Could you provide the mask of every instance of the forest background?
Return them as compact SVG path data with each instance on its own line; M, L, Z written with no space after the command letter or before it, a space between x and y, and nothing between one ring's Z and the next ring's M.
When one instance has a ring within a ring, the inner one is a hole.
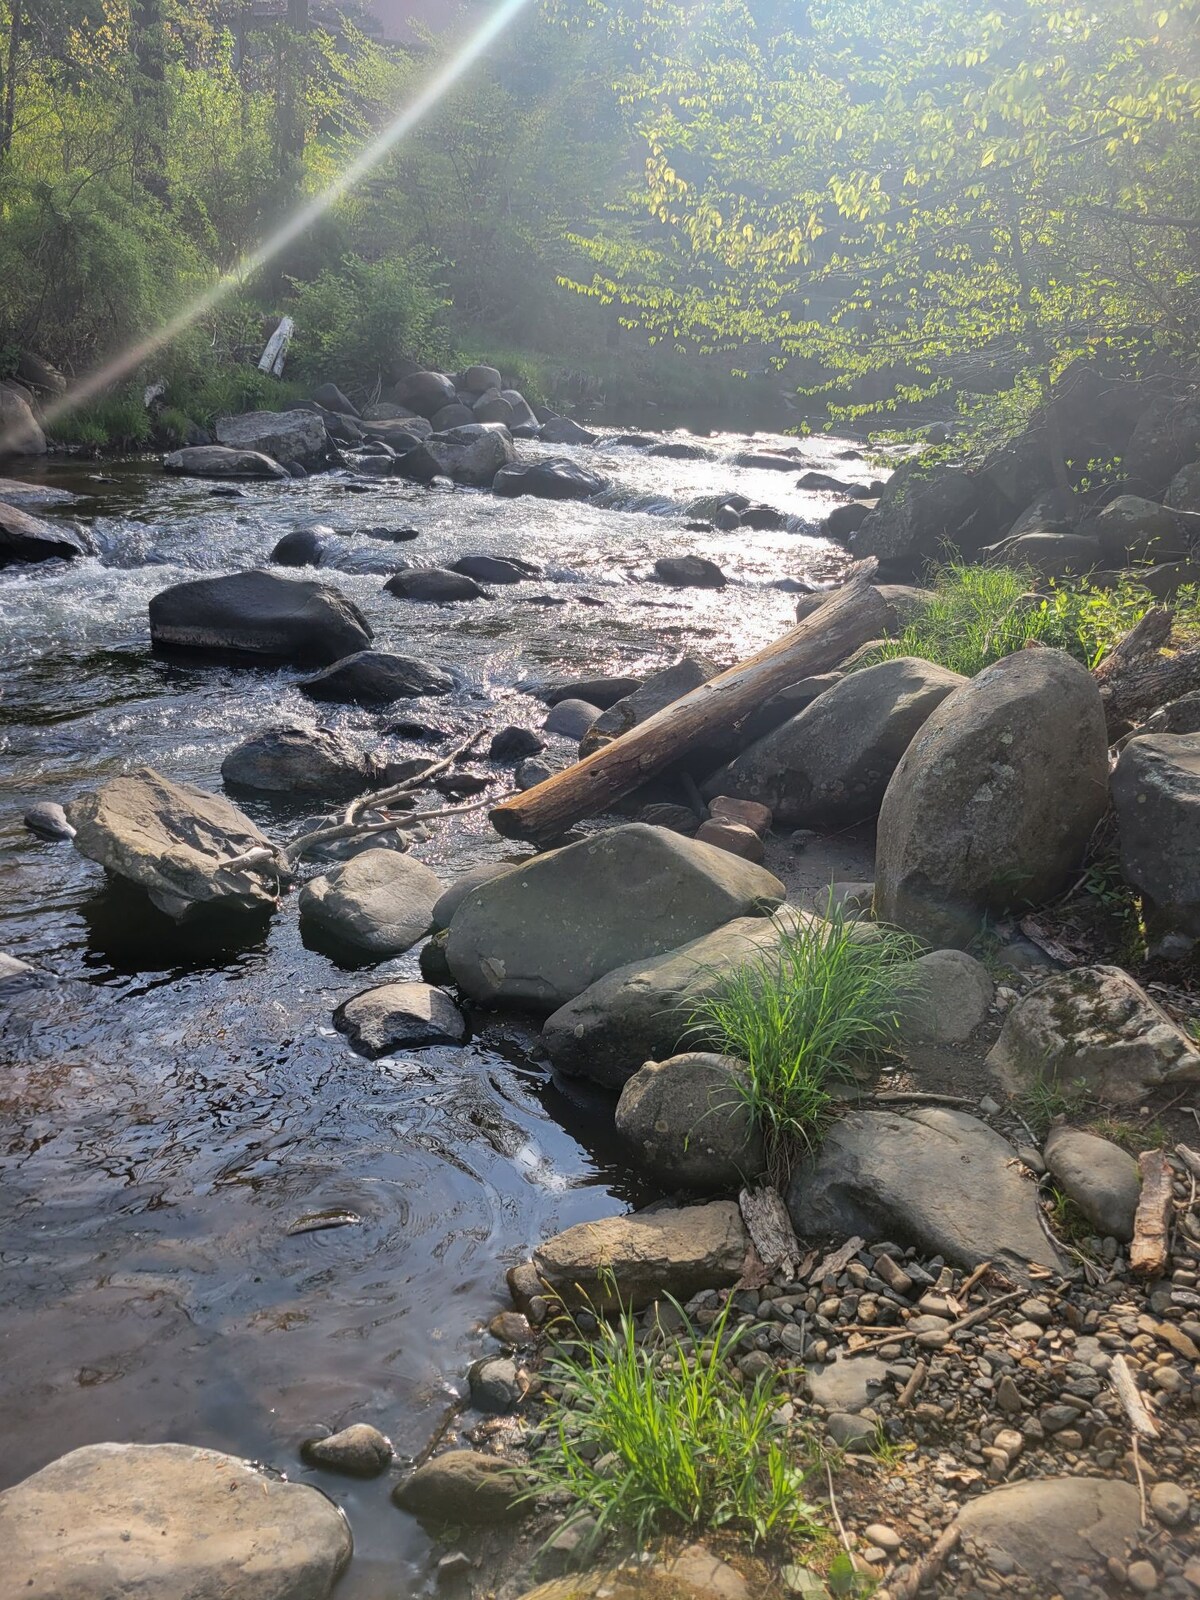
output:
M280 403L330 379L360 401L383 395L407 362L448 367L473 359L496 364L532 399L633 420L797 427L955 415L984 435L1015 426L1069 361L1100 356L1131 376L1163 363L1186 367L1200 351L1200 0L1096 0L531 0L411 134L264 269L241 274L238 262L340 173L495 9L495 0L450 5L439 32L389 43L365 0L3 0L0 4L0 378L48 361L72 383L146 338L226 274L234 280L221 300L139 369L57 421L59 441L122 447L176 442L220 414ZM265 338L286 313L297 328L283 384L255 369ZM164 385L152 411L144 389Z

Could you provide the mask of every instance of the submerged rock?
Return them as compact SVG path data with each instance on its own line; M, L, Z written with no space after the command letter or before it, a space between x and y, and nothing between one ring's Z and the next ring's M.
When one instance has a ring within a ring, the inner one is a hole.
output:
M473 579L463 574L444 569L434 568L414 568L397 574L388 580L384 587L387 592L400 598L414 601L441 604L488 598L486 591Z
M367 705L386 705L400 699L450 694L455 687L454 679L446 672L420 659L378 650L364 650L344 657L321 671L298 680L297 685L309 698Z
M156 646L224 654L249 654L302 665L324 665L369 647L373 632L359 609L334 586L316 581L292 579L264 570L251 570L220 577L192 580L169 587L153 597L149 604L151 639Z
M538 858L478 888L458 910L451 925L446 952L458 985L474 999L551 1010L565 1003L606 973L630 961L670 950L737 917L768 912L783 902L784 885L760 867L662 829L634 824L606 831Z
M1108 796L1108 742L1101 699L1094 679L1080 664L1058 650L1034 649L1008 656L951 693L935 707L913 737L886 789L879 814L876 860L876 911L880 920L904 926L937 947L969 944L986 916L1046 902L1066 886L1106 808Z
M637 1309L668 1294L683 1302L701 1290L727 1287L739 1279L749 1242L736 1201L715 1201L706 1204L629 1214L576 1225L549 1239L534 1252L534 1264L543 1281L568 1304L586 1304L595 1309Z
M151 1445L100 1443L72 1451L0 1495L0 1531L9 1591L32 1600L111 1600L116 1595L161 1600L326 1600L350 1558L352 1541L348 1523L337 1506L316 1489L262 1473L246 1461L211 1450L170 1443Z
M765 1166L765 1151L745 1094L745 1065L731 1057L692 1051L661 1062L648 1061L626 1082L616 1109L616 1127L632 1150L637 1165L665 1188L681 1187L702 1192L731 1191L760 1176Z
M654 564L653 572L657 581L675 587L694 587L708 589L723 589L727 582L726 576L717 564L705 558L693 556L659 558Z
M93 538L81 530L66 524L51 523L11 504L0 502L0 568L15 564L40 562L55 559L69 560L96 553L97 547Z
M820 1149L797 1169L786 1198L793 1222L800 1236L861 1235L869 1239L895 1239L969 1269L992 1259L1019 1269L1032 1262L1060 1271L1061 1265L1039 1224L1035 1189L1019 1175L1009 1143L974 1116L941 1108L922 1108L905 1117L882 1111L850 1112L832 1124Z
M230 448L223 445L204 445L187 447L167 454L163 461L164 470L170 474L234 480L251 479L287 480L290 475L278 461L258 451Z
M602 492L607 486L606 480L570 460L552 458L528 463L515 462L500 469L493 482L493 493L505 497L530 496L558 500L587 498Z
M266 792L335 797L351 797L379 782L383 774L381 764L373 757L362 754L348 739L330 729L280 726L257 733L230 751L221 764L221 777L227 785Z
M177 920L204 909L263 911L275 908L277 893L274 875L268 870L223 865L251 849L270 848L270 840L229 801L193 786L173 782L149 768L140 768L74 800L67 810L68 821L76 830L75 845L81 854L144 890L154 905Z
M54 802L42 801L34 804L25 811L23 819L25 827L40 837L49 840L69 840L75 837L75 830L69 822L62 806Z
M468 555L457 559L449 569L482 583L496 583L504 585L524 582L531 578L541 576L541 569L534 564L512 557L504 558L486 555Z
M1008 1014L999 1037L986 1062L1010 1093L1023 1093L1036 1083L1074 1085L1081 1082L1101 1100L1128 1102L1140 1100L1149 1087L1200 1080L1200 1050L1127 973L1114 966L1099 965L1055 974L1020 999Z
M311 880L299 893L300 917L344 945L381 958L401 954L421 939L432 927L434 907L445 889L440 879L428 867L404 854L388 849L367 849L331 873Z
M420 982L396 982L369 989L342 1003L334 1013L335 1026L348 1036L355 1049L370 1059L396 1051L436 1045L458 1045L465 1040L467 1031L464 1019L450 998L441 990Z
M571 444L590 445L596 443L599 436L583 427L572 419L562 416L557 416L549 419L542 424L539 431L539 437L542 442L550 444Z

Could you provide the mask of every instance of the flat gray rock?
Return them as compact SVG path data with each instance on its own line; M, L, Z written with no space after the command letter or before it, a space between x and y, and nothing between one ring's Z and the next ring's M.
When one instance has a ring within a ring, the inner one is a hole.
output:
M285 412L256 411L239 416L218 418L214 429L218 444L236 450L258 453L278 462L295 462L307 467L323 462L329 447L326 425L320 414L306 410L293 410Z
M395 982L364 991L339 1006L334 1014L334 1025L348 1036L357 1051L373 1059L400 1050L439 1045L460 1045L466 1038L466 1023L451 999L441 990L420 982Z
M1136 1538L1140 1522L1140 1506L1137 1488L1131 1483L1106 1478L1070 1477L1032 1479L1002 1486L968 1502L956 1518L965 1544L987 1552L1000 1551L1015 1563L1021 1573L1058 1591L1063 1583L1063 1567L1080 1575L1100 1576L1108 1558L1124 1559L1127 1544Z
M312 880L301 890L298 903L301 919L342 945L381 958L401 954L421 939L432 928L434 907L445 887L433 871L407 854L385 849L368 849L328 874Z
M82 556L96 553L97 546L90 535L66 523L52 523L12 504L0 502L0 568L13 564L34 563L55 559L72 560Z
M164 470L170 474L229 480L260 479L286 480L290 475L278 461L259 451L215 445L187 447L167 454L163 461Z
M74 800L66 810L70 825L76 829L74 844L81 854L142 889L159 909L178 920L205 909L260 912L275 908L278 886L271 871L223 864L253 849L270 848L270 841L240 810L223 798L188 784L176 783L149 768L140 768Z
M736 1201L714 1201L707 1204L636 1213L579 1224L551 1238L534 1252L534 1263L543 1280L568 1303L637 1309L667 1293L682 1301L703 1290L730 1286L740 1276L749 1242Z
M797 1169L786 1198L793 1222L801 1237L861 1234L868 1239L895 1239L969 1269L989 1260L1003 1261L1018 1271L1032 1261L1059 1271L1061 1266L1038 1221L1036 1191L1016 1170L1013 1147L976 1117L942 1108L922 1108L905 1117L882 1111L851 1112L833 1122L820 1149Z
M673 949L733 919L755 913L767 914L784 901L784 885L762 868L711 847L652 826L635 824L608 830L542 856L477 888L453 916L446 952L457 985L474 1000L555 1010L615 967Z
M134 1595L144 1600L326 1600L351 1556L350 1528L340 1510L317 1489L264 1475L247 1462L218 1452L176 1444L141 1445L101 1443L74 1450L0 1495L0 1536L8 1592L25 1600L106 1600Z
M831 1412L857 1413L867 1406L885 1387L889 1368L887 1363L875 1356L862 1354L848 1359L844 1352L839 1352L833 1361L826 1364L815 1364L806 1369L806 1379L810 1395L815 1402Z

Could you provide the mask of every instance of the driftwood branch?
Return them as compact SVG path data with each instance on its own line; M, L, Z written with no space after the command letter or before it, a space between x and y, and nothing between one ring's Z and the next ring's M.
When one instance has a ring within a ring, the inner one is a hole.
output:
M1135 1435L1150 1439L1159 1438L1159 1430L1148 1410L1137 1388L1131 1371L1124 1356L1118 1355L1113 1358L1109 1373L1112 1386L1125 1411Z
M800 1248L788 1214L778 1190L767 1185L754 1189L744 1188L739 1195L739 1205L743 1220L755 1249L765 1268L771 1273L782 1271L786 1281L794 1281L801 1255Z
M1168 1256L1168 1237L1173 1205L1173 1173L1164 1151L1156 1150L1142 1153L1137 1160L1142 1187L1135 1215L1134 1235L1130 1250L1130 1263L1132 1271L1145 1275L1160 1275L1165 1270Z
M849 583L809 617L765 649L692 691L589 757L491 811L491 821L500 835L544 844L560 836L577 821L600 814L712 736L733 727L761 703L794 682L837 665L862 644L884 633L892 619L891 608L870 582L878 568L875 562L863 563Z

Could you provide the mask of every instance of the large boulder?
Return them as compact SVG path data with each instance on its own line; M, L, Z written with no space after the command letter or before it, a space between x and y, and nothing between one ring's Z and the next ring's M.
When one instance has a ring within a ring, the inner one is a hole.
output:
M1101 965L1055 974L1020 999L1009 1012L987 1063L1007 1090L1018 1095L1041 1083L1069 1088L1082 1084L1103 1101L1138 1102L1149 1088L1200 1080L1200 1050L1127 973L1114 966Z
M149 604L151 638L154 646L224 654L251 655L303 665L324 665L369 647L373 632L359 609L334 586L317 581L292 579L265 570L251 570L220 577L192 580L169 587L153 597Z
M431 418L432 431L439 432L452 428L471 424L476 421L493 420L488 418L477 416L470 406L456 402L439 409ZM501 417L494 420L506 421L508 419Z
M1123 876L1142 894L1148 930L1164 954L1186 955L1200 936L1200 733L1167 733L1141 734L1125 744L1112 777L1112 795L1117 820Z
M794 1175L786 1201L794 1224L801 1237L850 1236L894 1240L969 1269L991 1260L1019 1269L1032 1262L1060 1271L1061 1266L1039 1223L1036 1190L1020 1175L1011 1145L979 1119L958 1111L926 1107L904 1116L882 1111L850 1112L832 1124L819 1150L805 1160Z
M999 530L997 497L979 477L960 467L930 466L918 459L901 465L886 484L877 506L851 535L850 546L856 558L875 556L888 571L915 572L927 561L940 555L947 543L968 554L980 549Z
M306 468L324 464L329 447L325 423L317 413L298 409L284 412L258 411L235 417L218 418L214 428L218 443L229 448L260 453L280 462L297 462Z
M334 1013L334 1025L349 1037L355 1049L372 1059L401 1050L463 1043L467 1033L465 1020L449 996L442 990L423 983L405 981L386 984L365 991L342 1003Z
M9 1592L26 1600L113 1600L117 1596L154 1600L327 1600L353 1549L349 1525L337 1505L315 1488L261 1472L249 1462L212 1450L171 1443L153 1445L100 1443L71 1451L0 1495L0 1530Z
M701 1192L728 1192L761 1175L766 1161L762 1136L757 1130L746 1094L745 1066L739 1061L720 1055L692 1051L660 1062L648 1061L624 1085L616 1111L616 1127L631 1149L636 1164L664 1188L680 1187Z
M140 768L74 800L67 809L68 820L76 831L74 842L81 854L144 890L158 908L178 920L205 908L242 911L264 911L274 907L278 890L273 874L260 868L222 865L251 850L271 847L268 838L229 801L193 786L173 782L149 768Z
M401 380L395 387L392 397L396 403L426 418L432 418L436 412L457 401L457 393L452 379L444 374L431 371L418 371Z
M1156 487L1165 486L1181 468L1200 457L1200 391L1180 397L1165 395L1141 408L1140 418L1129 439L1123 460L1124 469L1129 476L1143 480Z
M493 493L505 497L530 496L558 500L587 498L601 492L608 485L603 478L572 461L560 458L548 458L537 461L511 464L501 468L493 481Z
M1058 1124L1051 1129L1045 1141L1043 1155L1047 1169L1070 1199L1079 1207L1101 1236L1110 1236L1127 1243L1133 1237L1134 1219L1140 1193L1140 1183L1137 1163L1129 1153L1109 1141L1082 1130Z
M297 680L297 686L310 698L363 705L387 705L399 699L446 695L455 688L454 679L440 669L419 659L378 650L363 650L346 656L319 672Z
M631 1214L573 1226L543 1243L534 1253L533 1262L542 1280L567 1303L585 1303L594 1308L636 1310L668 1293L681 1302L706 1289L719 1289L733 1284L742 1273L749 1241L736 1201L714 1201L707 1204Z
M1075 1577L1094 1577L1107 1587L1110 1560L1124 1562L1130 1546L1138 1540L1141 1523L1139 1492L1134 1484L1108 1478L1075 1476L1058 1478L1039 1477L1004 1485L967 1502L955 1519L966 1550L993 1571L1015 1572L1033 1583L1036 1593L1081 1592Z
M0 502L0 568L13 564L40 562L53 559L74 559L80 556L96 553L96 545L89 535L67 524L52 524L10 504Z
M819 696L797 716L747 748L703 787L706 797L721 794L757 800L771 808L777 821L795 826L843 825L876 815L895 769L914 736L939 703L969 680L941 666L905 656L850 673Z
M708 846L652 826L633 824L594 835L541 857L479 887L457 910L448 933L447 955L456 983L475 1000L553 1010L576 996L603 975L631 961L671 950L733 919L771 911L784 901L784 885L763 869Z
M220 769L225 785L264 792L336 798L353 797L383 778L383 766L374 758L364 754L344 736L331 729L280 725L250 736L226 755Z
M1032 648L1004 658L949 695L932 711L902 757L882 799L877 832L876 910L880 920L903 925L937 947L968 945L985 916L1044 902L1062 890L1075 870L1108 801L1108 743L1100 692L1089 672L1061 651Z
M1165 562L1184 557L1189 553L1189 544L1172 509L1137 495L1123 494L1108 502L1087 524L1085 531L1096 538L1105 564L1111 567L1120 567L1131 561Z
M167 454L163 460L164 470L170 474L219 479L289 479L289 473L278 461L261 452L216 445L189 446Z
M1184 465L1171 480L1164 497L1164 504L1172 510L1200 514L1200 459Z
M738 918L666 954L639 959L611 971L552 1014L544 1025L542 1042L556 1069L570 1075L588 1077L610 1088L620 1088L646 1060L671 1058L683 1045L694 1009L731 974L777 957L783 930L794 926L799 914L786 908L769 919L758 916Z
M298 905L301 918L338 943L379 958L401 954L424 936L433 924L433 910L445 886L432 870L405 854L389 849L368 849L330 873L309 881L300 892Z
M420 482L428 482L439 476L449 477L458 483L482 487L490 486L501 468L514 460L515 450L511 434L503 425L475 423L432 434L400 459L397 465L401 473Z
M456 385L459 392L465 392L476 395L482 395L494 389L500 391L502 380L500 370L490 365L477 363L469 366L458 375Z
M508 426L513 424L514 420L513 408L497 388L482 393L470 408L470 413L474 420L482 422L498 422Z
M532 408L519 390L502 388L500 392L503 399L507 401L511 409L512 417L511 427L531 430L525 437L536 437L538 432L537 418Z
M627 694L612 703L591 724L581 739L580 754L586 756L603 747L700 686L715 675L716 669L711 663L697 657L686 657L653 674Z
M26 399L12 388L0 383L0 458L44 456L47 452L47 442L43 431Z
M392 1492L395 1505L417 1517L435 1523L474 1525L502 1523L532 1512L534 1503L517 1467L503 1458L458 1448L435 1456L422 1464Z
M347 417L358 418L360 414L358 409L338 386L332 382L327 381L316 388L311 395L311 401L324 410Z

